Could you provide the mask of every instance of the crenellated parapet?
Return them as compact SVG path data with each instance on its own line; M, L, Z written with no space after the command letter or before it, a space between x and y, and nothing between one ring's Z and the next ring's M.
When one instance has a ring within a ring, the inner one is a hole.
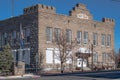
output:
M115 24L115 20L111 18L102 18L102 22L108 24L112 25L113 27Z
M114 19L110 18L104 18L103 17L102 22L106 22L113 23L115 22Z
M52 13L56 13L56 11L55 7L51 6L41 5L43 4L38 4L33 6L25 8L24 7L24 12L23 10L24 14L27 14L37 12L41 12L39 11L43 12Z
M70 16L76 17L82 19L92 19L92 15L91 14L87 8L85 4L83 4L79 3L74 6L76 7L73 7L73 8L69 13Z

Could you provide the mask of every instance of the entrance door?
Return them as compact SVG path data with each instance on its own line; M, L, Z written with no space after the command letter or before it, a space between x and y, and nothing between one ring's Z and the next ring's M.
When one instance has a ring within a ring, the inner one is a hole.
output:
M86 59L78 58L77 61L77 67L82 67L82 64L83 66L83 67L87 67L87 60ZM83 60L83 64L82 63Z

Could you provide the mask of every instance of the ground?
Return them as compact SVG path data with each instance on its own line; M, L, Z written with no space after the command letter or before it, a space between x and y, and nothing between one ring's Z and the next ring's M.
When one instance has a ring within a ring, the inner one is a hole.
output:
M39 77L27 77L16 79L8 79L11 80L120 80L120 70L116 71L106 71L92 72L82 72L70 73L58 74L46 75L42 75Z

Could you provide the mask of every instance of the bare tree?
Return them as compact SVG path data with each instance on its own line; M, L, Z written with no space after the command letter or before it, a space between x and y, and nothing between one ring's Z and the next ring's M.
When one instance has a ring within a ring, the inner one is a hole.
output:
M120 53L117 53L113 50L112 50L109 56L114 62L114 64L115 66L113 67L117 68L119 66L120 58Z
M40 50L39 54L36 54L36 72L38 72L42 70L42 66L44 58L43 52Z
M63 32L58 34L55 33L54 37L55 35L55 42L57 47L59 51L59 52L60 53L56 54L55 55L60 62L61 66L61 73L63 73L64 69L64 63L67 63L65 62L69 60L72 53L72 51L76 44L76 40L72 40L68 41L67 34L66 36L65 31L61 31Z
M117 68L120 68L120 50L119 48L119 52L115 55L116 65Z
M43 60L44 60L44 56L42 52L40 52L39 55L39 67L42 68Z

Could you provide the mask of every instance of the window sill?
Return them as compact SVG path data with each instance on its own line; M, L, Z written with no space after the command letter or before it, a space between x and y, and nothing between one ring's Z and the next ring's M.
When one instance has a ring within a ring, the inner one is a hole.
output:
M46 41L47 45L48 44L52 43L52 41Z
M95 47L98 45L93 45Z
M77 43L77 45L83 45L81 43Z
M105 47L105 45L100 46L103 47Z
M111 46L106 46L109 48Z

